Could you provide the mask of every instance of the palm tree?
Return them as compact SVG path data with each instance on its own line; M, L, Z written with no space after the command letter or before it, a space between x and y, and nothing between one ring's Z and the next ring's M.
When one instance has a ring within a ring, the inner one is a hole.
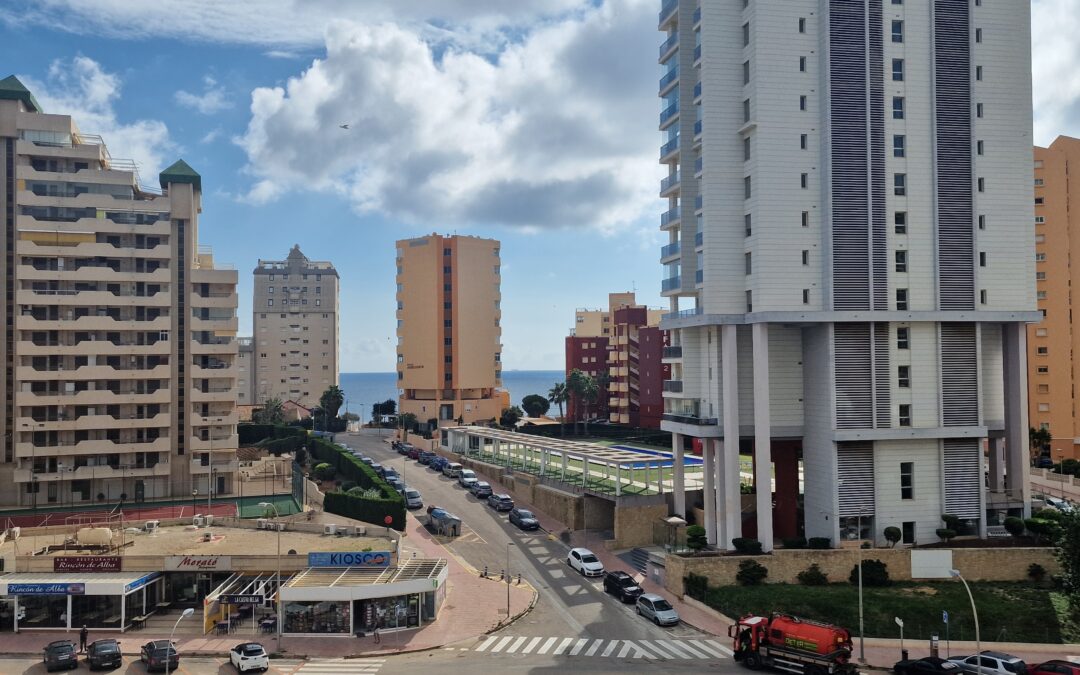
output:
M564 404L569 398L569 393L565 382L556 382L548 393L548 398L550 402L555 404L559 407L560 423L560 436L564 436Z
M587 410L591 411L592 407L597 401L600 395L600 388L598 382L593 377L586 375L582 396L586 402ZM588 435L588 415L584 421L584 429L585 435Z
M1033 465L1035 461L1050 444L1052 437L1049 429L1041 427L1037 429L1033 428L1029 428L1029 452L1031 456L1031 462Z
M587 381L592 378L580 370L575 368L567 375L566 385L571 398L575 405L574 431L576 436L578 433L578 425L581 420L583 408L583 400L587 385Z
M320 398L320 406L326 415L332 418L337 417L339 410L344 402L344 395L341 389L336 385L332 385L324 391Z

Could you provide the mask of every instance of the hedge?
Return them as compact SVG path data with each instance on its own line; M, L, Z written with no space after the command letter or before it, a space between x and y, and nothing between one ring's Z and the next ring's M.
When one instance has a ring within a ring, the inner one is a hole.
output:
M239 444L245 447L255 445L267 439L299 438L306 439L307 434L303 429L282 425L243 423L238 425L238 436Z
M393 521L387 526L403 532L405 524L405 507L402 500L377 499L373 500L367 499L344 492L330 492L325 495L323 507L327 513L332 513L364 522L386 526L385 519L389 516Z
M382 495L381 499L370 500L339 492L328 492L324 500L324 511L379 525L385 525L385 516L390 516L393 522L388 526L401 532L405 525L405 506L403 497L376 474L373 469L348 452L321 438L312 438L309 443L310 452L316 460L330 464L336 468L339 480L355 482L359 487L378 490Z

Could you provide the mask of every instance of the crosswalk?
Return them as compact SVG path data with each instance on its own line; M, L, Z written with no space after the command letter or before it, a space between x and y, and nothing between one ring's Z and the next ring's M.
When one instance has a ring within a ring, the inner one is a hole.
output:
M716 640L609 640L603 639L515 636L489 636L469 651L491 654L526 654L577 657L621 658L664 660L706 660L727 658L732 655L731 650Z
M349 675L353 674L368 675L377 674L387 660L379 658L363 658L361 659L340 659L306 662L294 671L294 675Z

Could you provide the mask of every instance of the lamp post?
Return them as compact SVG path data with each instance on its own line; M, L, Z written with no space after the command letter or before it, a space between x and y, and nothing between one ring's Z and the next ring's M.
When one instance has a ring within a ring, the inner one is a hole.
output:
M952 577L957 578L962 582L968 595L972 609L975 627L975 633L977 664L976 669L977 675L982 675L980 630L976 605L968 584L958 569L951 569L950 573Z
M866 663L864 638L865 634L864 625L863 581L863 556L861 523L864 507L860 506L857 520L858 536L858 588L859 610L859 663Z
M165 675L169 675L170 663L170 650L176 651L173 647L173 638L176 629L181 621L185 618L190 616L194 613L194 609L189 607L184 609L181 615L175 623L170 635L169 642L166 648L165 659Z
M509 623L511 615L510 579L511 575L510 570L510 547L515 545L513 542L507 542L506 547L507 558L506 571L506 581L507 603L507 622Z
M192 505L193 507L192 514L193 519L194 517L197 506L196 505L196 500L198 493L197 488L193 487L191 492L192 496ZM194 476L192 479L194 483Z
M281 591L280 587L281 553L280 549L281 539L281 530L276 521L279 517L279 512L274 504L270 502L259 502L259 507L265 509L269 508L273 509L275 518L275 528L277 536L277 566L275 578L276 593L275 606L275 610L277 614L276 629L276 635L277 651L280 652L281 648L281 627L283 618L281 608Z

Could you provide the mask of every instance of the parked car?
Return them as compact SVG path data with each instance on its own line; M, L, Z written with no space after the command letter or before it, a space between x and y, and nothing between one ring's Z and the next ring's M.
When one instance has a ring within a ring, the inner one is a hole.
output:
M407 455L410 448L415 447L408 443L398 443L395 449L399 454L403 455Z
M403 492L405 488L405 484L397 477L389 477L386 479L386 483L399 493Z
M471 486L477 482L478 480L474 471L470 469L462 469L458 474L457 478L459 485L471 491Z
M616 571L610 571L605 573L603 586L605 592L612 594L623 602L634 602L638 597L642 595L643 590L626 571Z
M1029 669L1029 675L1080 675L1080 664L1062 660L1052 660L1037 665Z
M122 666L122 654L119 643L114 639L101 639L90 643L87 648L87 663L90 670L95 670L99 668L118 668Z
M240 672L245 672L253 670L259 670L264 672L269 669L269 657L263 645L258 643L250 642L236 645L230 652L230 663Z
M79 667L76 650L76 645L69 640L59 640L48 643L43 650L43 660L47 673L60 669L76 669Z
M422 508L424 505L421 494L418 490L411 488L407 488L404 493L406 507L409 509L415 509Z
M384 467L384 471L383 476L384 480L387 479L393 478L401 480L400 474L398 473L396 469L389 467Z
M514 503L511 497L507 494L492 494L487 499L488 506L492 507L497 511L511 511L514 507Z
M966 673L978 673L981 664L981 674L986 675L1024 675L1027 670L1026 664L1022 659L1007 653L985 650L978 655L953 657L948 660L958 665Z
M376 473L380 477L385 477L386 469L380 463L376 462L370 465L371 467Z
M1045 496L1042 498L1048 506L1064 513L1069 513L1076 507L1070 502L1063 499L1051 496Z
M919 659L910 659L897 662L893 668L895 675L958 675L961 671L960 666L952 661L933 657L927 657Z
M403 444L403 442L398 440L392 440L391 442L391 446L396 452Z
M455 462L449 462L443 466L442 473L446 476L452 478L457 478L463 470L463 466L459 463Z
M1036 459L1035 466L1037 468L1052 468L1054 464L1053 460L1050 456L1046 455L1042 455Z
M603 565L592 551L586 548L572 548L568 554L567 563L571 568L577 571L584 576L589 577L602 576L605 572Z
M143 645L140 652L140 658L147 671L156 670L165 670L167 658L169 671L175 671L179 666L179 656L176 650L168 640L154 640Z
M521 529L527 531L539 529L540 525L539 522L531 512L527 510L514 507L509 514L509 521Z
M421 452L420 448L413 447L408 450L407 455L409 459L415 460L419 459L419 456Z
M430 465L430 463L438 456L433 452L421 450L418 454L417 459L418 463L426 465Z
M485 481L478 481L472 485L470 489L473 495L478 499L486 499L492 495L493 491L489 483Z
M365 464L369 466L374 466L375 463L373 459L369 457L361 455L360 457L360 461Z
M436 471L441 472L445 466L449 462L445 457L435 455L430 461L428 465L430 469Z
M638 614L651 620L659 626L677 625L680 619L676 611L667 600L656 594L642 594L637 597L636 610Z

